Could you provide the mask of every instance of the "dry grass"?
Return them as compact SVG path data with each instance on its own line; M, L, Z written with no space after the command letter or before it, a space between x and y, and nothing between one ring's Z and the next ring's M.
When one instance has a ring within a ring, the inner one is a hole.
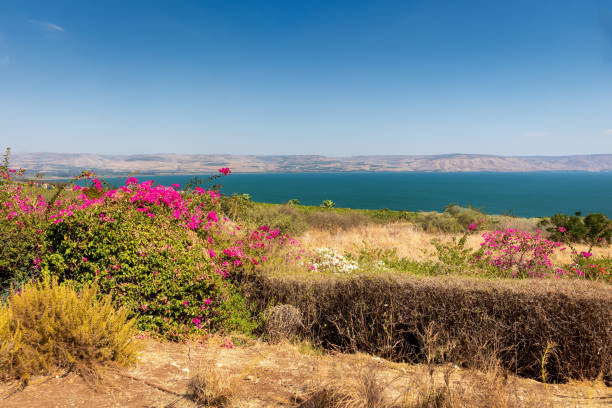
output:
M412 260L421 261L432 259L435 248L431 243L432 239L437 238L443 242L452 240L453 234L423 232L417 227L410 223L394 223L385 225L375 224L363 225L344 231L334 231L323 229L316 229L308 230L298 240L307 248L329 247L348 252L354 252L357 248L362 247L364 243L375 248L397 250L398 255ZM561 264L570 262L570 249L556 253L552 258L552 262ZM612 257L612 245L604 247L595 247L592 251L595 257L605 256ZM479 234L474 234L468 238L466 246L475 250L479 248L482 240ZM576 249L580 251L587 250L587 246L577 244ZM510 217L511 221L517 220Z
M381 380L379 370L376 366L371 365L346 375L336 373L328 378L322 379L321 383L312 390L306 397L306 401L300 404L300 408L392 408L395 406L390 402L386 392L386 387Z
M29 283L24 285L18 293L13 292L6 304L0 304L0 380L18 379L25 384L31 375L47 373L57 369L72 370L95 379L97 367L108 364L127 365L136 361L137 347L133 340L135 322L128 319L128 312L123 309L116 310L111 303L111 298L107 296L100 299L96 286L85 286L79 291L69 284L59 284L56 279L46 278L35 284Z
M194 375L190 379L187 386L187 394L191 400L195 402L200 407L214 407L221 408L229 406L232 400L234 394L234 390L231 384L219 371L212 366L204 370L200 370Z
M366 364L354 363L356 366L347 371L338 369L325 375L309 393L305 394L299 408L482 408L516 408L537 406L541 408L553 407L553 403L547 393L540 390L525 397L520 395L520 385L496 365L486 372L459 372L453 365L437 366L421 366L410 372L390 372L387 368L364 357Z

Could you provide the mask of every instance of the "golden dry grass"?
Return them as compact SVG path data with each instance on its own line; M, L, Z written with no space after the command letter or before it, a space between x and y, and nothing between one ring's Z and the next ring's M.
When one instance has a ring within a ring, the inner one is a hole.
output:
M138 350L137 344L132 340L135 333L135 321L129 319L127 310L113 308L110 296L99 297L98 286L85 285L79 292L69 283L58 283L57 279L46 276L38 283L26 283L19 292L12 291L8 301L0 305L0 380L18 379L26 384L31 375L51 372L58 369L79 372L83 375L95 377L97 368L104 365L128 365L135 362Z
M421 261L431 259L435 249L431 243L432 239L436 238L442 241L450 241L454 235L452 234L424 232L411 223L394 223L383 225L377 224L363 225L346 231L308 230L298 240L307 248L316 248L325 247L334 248L344 252L354 252L365 243L371 247L385 249L396 249L399 256L414 260ZM569 248L564 251L558 251L552 258L553 263L561 264L570 262L570 252ZM605 256L612 257L612 245L602 247L596 247L591 250L595 257ZM477 249L482 241L480 234L474 234L467 239L467 248ZM574 247L579 251L587 250L588 246L578 244Z
M230 405L234 393L234 389L220 371L213 366L203 370L199 370L192 376L187 385L187 394L191 400L195 402L198 406L205 407L215 407L222 408Z

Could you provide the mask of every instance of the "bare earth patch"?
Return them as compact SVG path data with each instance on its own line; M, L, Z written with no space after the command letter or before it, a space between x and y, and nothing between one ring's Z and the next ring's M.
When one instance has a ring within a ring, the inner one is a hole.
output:
M186 395L189 379L202 370L215 370L230 387L233 395L228 407L298 407L314 392L332 384L341 385L355 380L365 373L374 373L379 383L384 385L385 397L391 401L412 400L433 385L444 387L445 375L451 395L463 406L496 406L555 407L603 407L612 405L612 389L599 382L581 382L549 385L511 376L507 378L489 373L479 373L450 366L435 367L430 371L427 366L393 363L363 354L321 354L306 345L283 343L272 345L258 341L235 339L236 347L224 348L225 339L212 338L203 344L162 343L151 339L139 340L143 347L138 364L129 370L104 372L102 383L92 386L75 374L35 378L24 390L15 391L16 384L0 384L0 407L197 407Z

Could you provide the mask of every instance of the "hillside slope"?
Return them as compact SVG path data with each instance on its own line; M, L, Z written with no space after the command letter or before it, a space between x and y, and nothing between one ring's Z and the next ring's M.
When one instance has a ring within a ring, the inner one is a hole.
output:
M501 156L460 154L421 156L414 155L333 157L313 155L287 155L269 156L214 154L172 154L116 155L49 153L16 153L11 158L14 165L26 169L31 173L43 173L49 176L63 177L77 174L83 169L94 170L101 174L108 175L135 172L150 174L197 174L213 172L220 167L231 167L233 171L244 173L277 172L332 172L365 171L396 171L473 172L478 171L509 172L562 171L586 171L591 172L612 171L612 154L561 156Z

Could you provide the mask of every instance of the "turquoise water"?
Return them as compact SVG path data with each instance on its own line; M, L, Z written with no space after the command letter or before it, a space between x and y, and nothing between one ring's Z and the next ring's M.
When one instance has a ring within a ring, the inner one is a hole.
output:
M584 213L599 212L612 217L612 173L553 172L525 173L437 173L409 172L403 173L291 173L235 174L217 180L223 184L222 192L226 194L239 193L249 193L254 201L283 203L295 197L305 205L319 205L323 200L332 199L338 207L373 209L386 208L397 210L426 211L441 211L449 203L480 208L486 213L501 214L512 210L515 215L526 217L548 216L557 213L572 214L578 210ZM141 180L154 179L156 183L169 185L175 182L184 186L193 176L137 176ZM121 186L126 178L106 178L108 182Z

